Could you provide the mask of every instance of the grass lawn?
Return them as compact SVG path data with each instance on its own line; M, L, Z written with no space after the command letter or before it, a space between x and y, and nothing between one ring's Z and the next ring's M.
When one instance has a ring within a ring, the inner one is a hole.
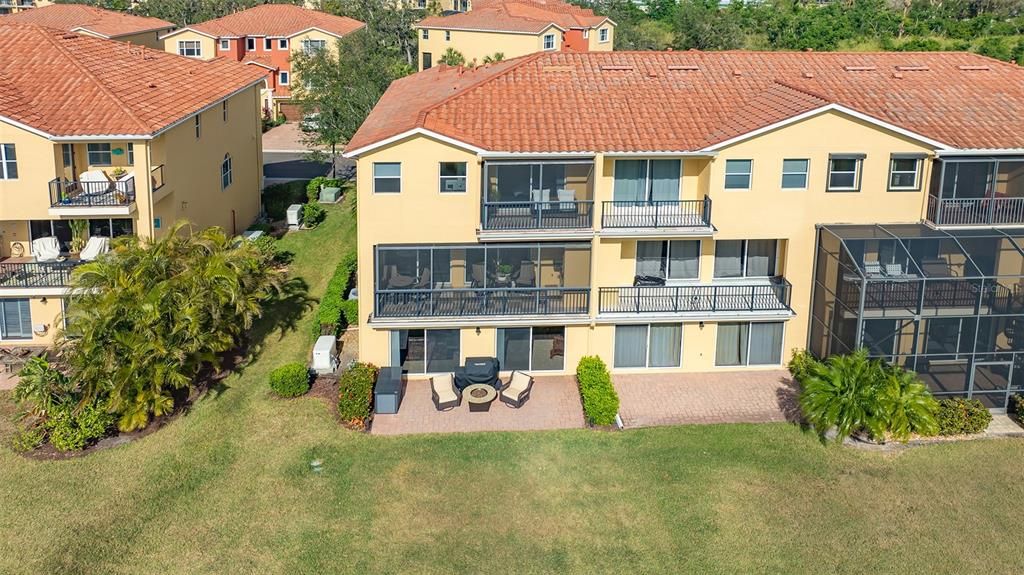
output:
M915 449L893 457L819 445L814 438L786 424L693 426L606 433L585 430L380 438L341 429L321 402L313 399L279 400L269 396L266 374L281 362L304 359L311 343L308 312L292 332L269 334L256 361L228 380L228 390L202 400L188 415L136 443L63 462L33 461L0 447L0 573L545 573L1018 573L1022 562L1019 538L1024 440L987 440ZM345 211L336 207L318 230L291 234L283 240L296 254L294 268L318 295L355 234ZM324 460L322 473L309 470L312 459ZM5 421L0 436L11 432Z

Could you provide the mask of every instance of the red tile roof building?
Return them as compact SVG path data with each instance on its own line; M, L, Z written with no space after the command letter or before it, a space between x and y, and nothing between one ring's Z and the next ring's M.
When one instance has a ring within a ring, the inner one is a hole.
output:
M170 32L176 27L173 23L156 18L136 16L121 12L101 9L93 6L74 4L56 4L24 11L0 18L0 23L10 23L33 24L68 31L85 33L108 39L127 40L145 44L155 48L159 47L158 40L159 34ZM145 33L152 33L144 38Z

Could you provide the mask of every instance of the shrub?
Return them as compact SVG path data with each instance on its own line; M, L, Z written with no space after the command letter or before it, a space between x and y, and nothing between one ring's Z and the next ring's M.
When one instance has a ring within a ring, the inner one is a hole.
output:
M49 441L57 449L61 451L81 450L88 445L106 435L113 425L115 420L114 415L108 412L105 404L95 403L78 406L68 403L53 411L47 420L45 426L49 434Z
M1010 401L1012 412L1018 415L1018 417L1024 419L1024 395L1018 394L1014 394L1010 396Z
M886 366L880 390L880 399L887 430L894 439L905 441L913 434L928 436L939 434L939 427L937 420L938 404L927 388L917 377L915 373L895 366Z
M358 300L352 299L343 299L340 303L341 315L341 319L343 319L346 326L349 326L358 324Z
M326 215L325 209L318 202L311 202L305 204L303 207L303 224L307 227L315 227L325 219Z
M960 398L952 398L939 401L939 407L937 417L939 428L939 434L944 436L955 435L974 434L983 432L988 426L992 419L992 415L980 401Z
M268 263L277 261L279 256L279 251L277 247L277 239L272 236L264 234L252 241L257 250Z
M339 393L338 408L341 419L346 422L353 425L364 425L370 416L371 410L373 388L379 371L376 366L366 363L355 363L343 373L339 381Z
M45 438L45 429L41 426L32 426L18 430L11 440L11 446L14 451L22 453L32 451L39 447L43 442Z
M321 300L319 309L313 327L314 335L319 336L326 329L333 329L336 334L343 320L350 325L358 322L358 312L355 302L350 303L345 298L353 280L356 271L357 259L355 251L350 251L343 257L329 283Z
M313 203L318 202L319 198L320 186L329 187L341 187L341 181L339 180L322 176L318 176L309 182L306 188L307 199L309 203Z
M808 351L806 350L793 349L792 357L787 366L794 379L798 382L802 382L810 373L813 368L821 363Z
M611 425L615 423L615 418L619 408L619 398L611 380L610 374L603 360L597 356L586 356L581 359L578 365L576 375L586 418L592 425Z
M293 204L300 203L305 203L305 186L303 182L296 181L268 186L263 190L262 199L264 208L268 217L274 220L281 220L285 219L287 207Z
M293 362L281 366L275 369L270 373L269 382L271 389L278 395L282 397L296 397L304 394L310 390L310 374L308 368L304 365L297 362Z

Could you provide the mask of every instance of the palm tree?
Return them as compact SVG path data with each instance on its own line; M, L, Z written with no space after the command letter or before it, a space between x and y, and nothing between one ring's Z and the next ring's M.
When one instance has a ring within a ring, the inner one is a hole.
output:
M938 403L927 388L918 378L916 373L901 368L896 365L885 370L884 378L881 384L880 395L881 406L885 415L888 431L896 440L905 441L913 433L924 435L936 435L940 429L937 421Z
M821 436L834 427L837 431L836 441L840 441L857 431L865 430L875 437L880 437L886 429L886 418L879 404L877 386L882 377L882 364L868 358L866 350L861 349L851 354L833 356L824 362L812 366L802 384L803 388L799 400L804 416Z

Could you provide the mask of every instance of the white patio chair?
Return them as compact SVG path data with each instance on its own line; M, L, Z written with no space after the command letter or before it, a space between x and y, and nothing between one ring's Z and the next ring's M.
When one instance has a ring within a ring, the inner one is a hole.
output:
M570 189L558 189L556 193L559 202L558 209L561 211L575 211L575 192Z
M864 260L864 269L866 274L870 276L879 276L883 275L883 270L880 262L876 261L872 261Z
M113 184L107 175L101 170L90 170L80 174L79 180L83 193L87 195L95 195L104 193L110 190Z
M61 256L59 244L56 237L48 236L33 240L32 245L32 252L37 262L46 262L57 261Z
M521 371L514 371L506 387L501 390L499 398L503 403L515 408L519 408L526 402L530 395L534 381L531 376Z
M91 236L86 245L82 250L80 254L80 259L83 261L93 261L99 256L109 251L109 244L110 238L99 236Z

